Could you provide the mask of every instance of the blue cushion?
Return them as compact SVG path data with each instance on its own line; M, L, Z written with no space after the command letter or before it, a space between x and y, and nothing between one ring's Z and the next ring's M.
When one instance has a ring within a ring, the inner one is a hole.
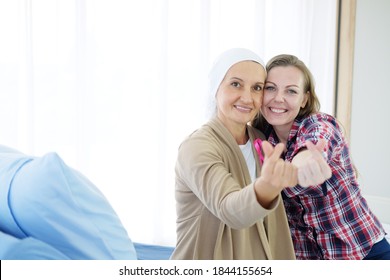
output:
M66 256L71 259L137 259L134 246L115 211L102 193L97 189L95 185L79 172L67 166L61 158L55 153L49 153L41 157L34 157L23 154L13 149L0 145L0 231L20 239L31 237L51 246Z
M134 242L134 244L137 254L138 260L169 260L171 255L174 251L174 247L169 246L165 246L148 244Z
M0 231L0 259L3 260L57 260L66 260L70 259L59 251L47 244L32 237L28 237L23 239L19 239L13 236L4 233Z

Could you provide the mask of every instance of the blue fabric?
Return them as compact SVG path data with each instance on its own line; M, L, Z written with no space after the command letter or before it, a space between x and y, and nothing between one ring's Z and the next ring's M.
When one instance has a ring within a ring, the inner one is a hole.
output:
M41 157L34 157L28 156L6 147L0 145L0 231L21 240L30 237L50 246L70 259L136 259L136 254L134 246L119 218L103 194L97 189L95 185L79 172L67 166L56 153L49 153Z
M23 239L19 239L13 236L4 233L0 231L0 259L3 260L66 260L69 258L51 246L32 237L28 237Z
M365 260L390 260L390 245L385 237L379 242L375 243L368 255L363 259Z
M139 243L135 242L134 244L137 254L138 260L169 260L170 257L173 252L174 248L175 247L165 246L155 245Z

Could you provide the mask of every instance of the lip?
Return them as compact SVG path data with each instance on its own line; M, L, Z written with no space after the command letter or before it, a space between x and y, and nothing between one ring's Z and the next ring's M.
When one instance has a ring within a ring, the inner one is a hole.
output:
M251 112L253 108L245 106L238 105L234 105L235 108L239 111L245 113L249 113Z

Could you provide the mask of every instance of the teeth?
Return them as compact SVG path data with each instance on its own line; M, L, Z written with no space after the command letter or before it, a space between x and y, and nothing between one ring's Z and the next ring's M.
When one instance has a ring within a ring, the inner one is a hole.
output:
M271 111L275 113L283 113L287 111L287 110L284 109L270 108Z

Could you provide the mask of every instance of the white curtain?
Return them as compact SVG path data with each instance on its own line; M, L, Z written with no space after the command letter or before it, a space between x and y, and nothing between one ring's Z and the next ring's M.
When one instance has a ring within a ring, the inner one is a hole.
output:
M71 166L79 170L98 186L113 205L133 241L166 245L175 245L174 167L177 148L184 137L207 120L207 71L215 56L229 47L247 47L257 52L266 60L279 53L292 53L304 60L312 70L316 80L323 111L333 114L333 84L336 30L336 0L144 0L140 1L112 0L0 0L0 143L17 149L25 153L39 156L54 150Z

